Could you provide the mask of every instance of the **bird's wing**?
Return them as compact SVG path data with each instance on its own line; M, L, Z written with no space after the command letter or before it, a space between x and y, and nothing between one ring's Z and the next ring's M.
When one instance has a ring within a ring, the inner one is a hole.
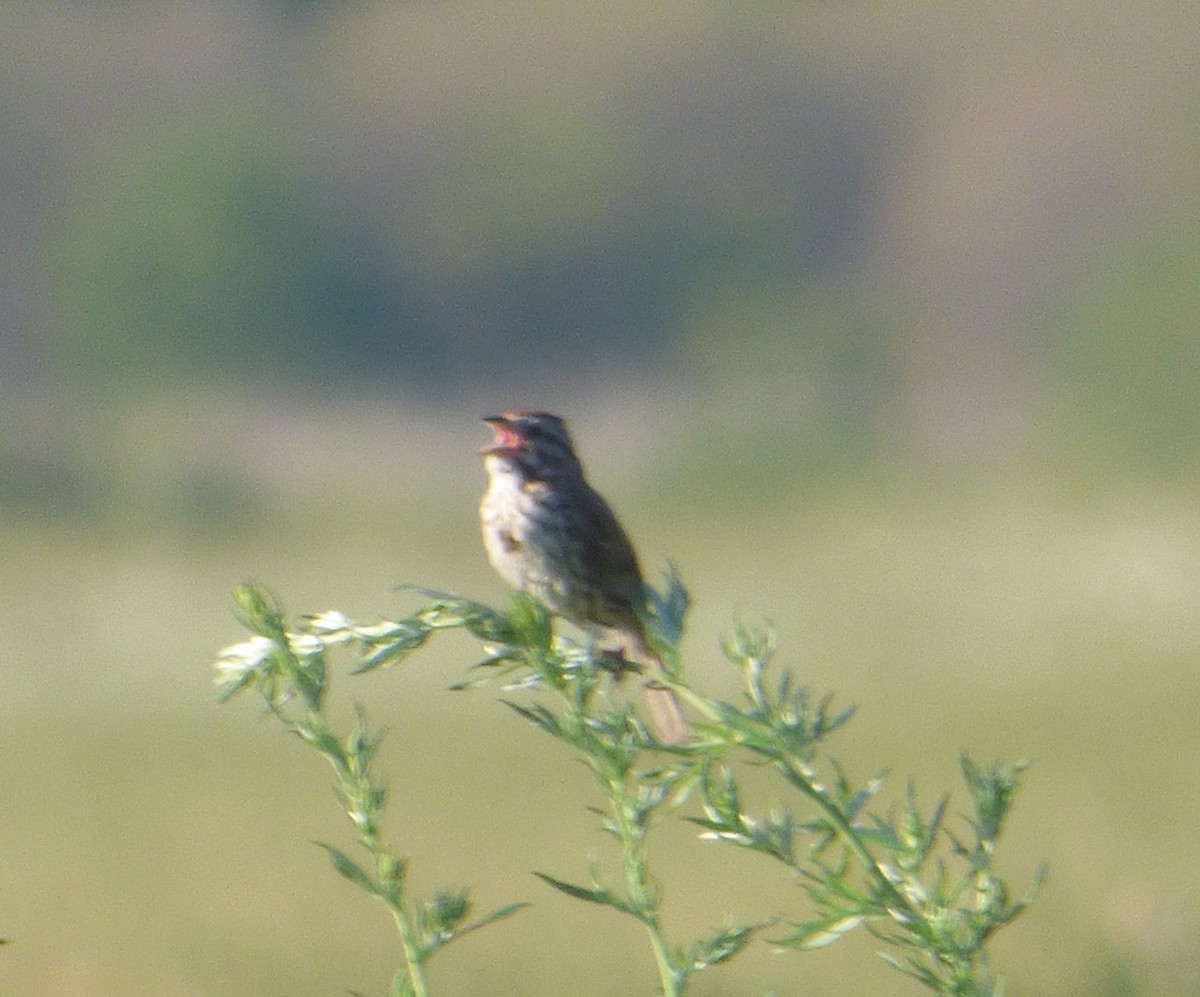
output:
M570 531L578 544L575 555L596 583L591 616L603 626L641 630L637 610L645 605L645 588L637 558L631 543L606 501L589 487L578 498L576 509L581 520L579 529Z

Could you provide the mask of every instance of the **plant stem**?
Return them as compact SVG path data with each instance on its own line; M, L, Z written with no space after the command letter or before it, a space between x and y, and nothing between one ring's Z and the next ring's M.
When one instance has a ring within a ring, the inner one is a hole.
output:
M672 965L663 939L657 925L657 918L653 918L653 923L646 922L646 926L651 942L662 985L662 990L664 997L678 997L682 992L677 974Z
M797 765L791 756L781 752L779 760L789 774L789 781L804 795L808 797L837 831L842 841L853 852L863 865L866 871L892 900L895 905L910 913L920 921L922 915L896 887L894 883L887 877L839 807L833 804L819 787L814 785L801 766Z
M412 989L413 997L428 997L428 989L424 974L424 968L419 947L413 937L411 927L403 911L392 905L391 910L396 924L404 953L408 978Z
M660 928L653 886L649 880L645 847L645 816L636 801L629 799L623 778L612 777L607 780L611 804L622 844L627 892L633 912L644 925L649 936L660 978L664 997L681 997L683 980L673 965Z

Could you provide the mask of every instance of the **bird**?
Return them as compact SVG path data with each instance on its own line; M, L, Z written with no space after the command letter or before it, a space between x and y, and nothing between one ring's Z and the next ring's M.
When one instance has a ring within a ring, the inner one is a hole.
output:
M479 506L484 547L490 563L506 583L536 600L550 612L593 633L611 631L622 641L624 657L650 672L665 670L649 641L639 611L647 606L646 588L634 548L607 501L590 486L563 419L547 412L512 410L482 419L492 430L493 440L479 448L489 481ZM651 729L659 742L678 747L690 739L689 725L673 692L650 679L644 687Z

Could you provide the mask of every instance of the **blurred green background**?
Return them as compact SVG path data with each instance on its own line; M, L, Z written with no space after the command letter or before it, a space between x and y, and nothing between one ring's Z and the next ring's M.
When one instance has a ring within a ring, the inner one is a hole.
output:
M0 672L0 938L0 993L36 997L315 995L384 991L396 956L386 916L334 875L313 840L348 841L325 770L246 702L215 706L209 661L240 634L230 615L230 586L248 578L267 583L295 613L336 607L365 618L409 608L392 586L407 581L502 601L477 539L479 415L517 405L566 414L594 478L621 513L651 573L675 561L696 600L685 651L697 682L733 693L717 642L735 619L771 619L801 680L861 709L833 749L857 779L890 766L897 796L911 773L928 803L957 781L957 753L1034 761L1002 852L1002 871L1022 884L1043 857L1052 873L1035 909L1001 938L994 954L1012 995L1200 995L1197 744L1200 691L1200 226L1200 21L1190 4L868 2L597 4L203 0L13 0L0 11ZM394 795L393 828L422 892L469 883L483 908L529 898L533 909L450 950L432 970L439 993L649 994L653 965L636 930L541 887L531 869L571 878L607 843L594 828L586 776L492 699L444 691L474 658L463 644L429 652L406 669L342 684L391 730L384 761ZM658 857L679 932L804 906L774 870L672 831ZM755 952L701 981L697 994L915 994L862 937L807 956Z

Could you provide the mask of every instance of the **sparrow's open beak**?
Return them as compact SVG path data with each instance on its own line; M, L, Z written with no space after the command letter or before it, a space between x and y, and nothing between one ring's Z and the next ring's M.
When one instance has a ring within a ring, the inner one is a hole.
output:
M522 436L513 428L509 419L504 416L489 416L482 419L493 431L493 440L478 449L480 455L495 454L515 454L524 448L525 442Z

